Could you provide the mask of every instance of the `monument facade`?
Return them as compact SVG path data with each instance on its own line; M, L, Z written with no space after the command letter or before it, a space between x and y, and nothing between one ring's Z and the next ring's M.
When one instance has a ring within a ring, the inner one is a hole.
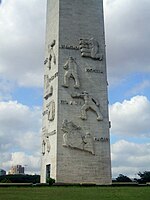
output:
M44 97L43 116L42 139L42 153L41 176L41 182L45 183L47 178L51 177L55 179L57 183L78 183L111 184L111 178L110 140L109 131L110 126L108 112L107 76L106 69L105 39L104 30L103 7L103 0L47 0L47 15L46 34L45 57L44 65L45 69L44 80Z

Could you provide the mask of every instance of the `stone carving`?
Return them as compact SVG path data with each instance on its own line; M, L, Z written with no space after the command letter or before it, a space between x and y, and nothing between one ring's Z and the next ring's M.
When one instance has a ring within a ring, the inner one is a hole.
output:
M51 136L56 134L56 130L54 130L50 132L48 132L48 128L47 130L45 126L44 128L42 128L43 135L47 136Z
M51 87L48 87L45 93L44 97L46 100L51 96L53 95L53 86L49 86Z
M64 75L64 80L63 87L64 87L68 88L69 86L69 79L72 78L73 78L75 82L74 87L75 88L77 88L77 90L80 86L79 79L77 71L77 66L78 68L76 61L71 57L69 57L69 58L66 63L65 62L64 68L66 71Z
M102 121L103 119L103 117L100 111L99 106L100 106L97 100L95 99L90 95L89 94L89 93L85 91L80 94L77 93L75 94L70 95L73 97L71 98L80 98L84 99L84 104L81 108L81 119L86 120L87 120L87 111L90 109L94 111L97 115L97 119L98 121Z
M42 145L42 154L44 155L47 149L48 154L49 153L51 148L50 141L50 136L55 135L56 134L56 130L52 131L53 132L48 132L48 128L47 130L45 126L42 130L43 134L42 136L43 140Z
M64 120L62 126L61 130L64 132L63 139L63 145L64 147L68 147L85 151L89 152L94 155L95 154L94 149L94 140L91 134L89 133L84 133L81 127L74 124L72 121Z
M82 102L81 101L77 102L79 101L73 101L61 100L60 103L64 105L69 105L74 106L72 105L78 106L82 105Z
M48 154L49 153L51 148L49 136L48 131L46 128L43 133L43 137L42 135L43 139L42 146L42 154L44 155L47 149Z
M45 154L46 151L46 149L49 154L51 147L49 139L49 136L45 136L43 139L42 146L42 154Z
M56 42L54 39L53 41L49 46L48 44L48 48L49 58L46 58L44 62L45 66L48 62L48 66L47 66L49 69L50 71L51 67L51 63L53 59L53 63L56 64L56 58L53 47L55 46Z
M85 71L91 73L99 73L103 74L103 71L102 71L98 69L89 68L85 68Z
M55 103L56 102L52 101L47 105L48 111L48 119L49 121L53 121L55 117Z
M44 139L42 142L42 153L44 156L45 152L45 146L46 144Z
M108 142L109 140L109 138L104 137L98 138L94 137L94 141L99 142Z
M99 53L99 43L93 38L89 39L80 39L79 46L80 44L81 55L84 57L89 57L94 59L102 61L101 60L103 59L103 55Z
M49 76L48 75L44 75L44 83L45 89L49 87Z
M45 84L45 90L44 99L48 100L47 99L51 96L52 96L53 92L53 86L50 86L49 78L48 75L45 75L44 79L45 79L44 83L45 82L44 86Z
M62 45L58 48L63 49L75 50L79 50L80 49L79 46L67 45Z
M56 72L53 76L49 78L49 82L52 82L57 76L58 78L58 72Z

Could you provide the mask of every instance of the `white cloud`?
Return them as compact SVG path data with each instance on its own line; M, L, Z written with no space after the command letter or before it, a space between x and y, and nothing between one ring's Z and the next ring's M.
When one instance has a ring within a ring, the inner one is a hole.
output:
M30 3L25 0L15 0L13 1L5 0L1 6L0 19L0 44L1 42L0 51L0 74L6 79L16 81L21 86L36 86L40 87L43 83L43 68L44 52L45 30L46 8L46 0L32 0ZM108 76L110 83L117 83L121 80L129 73L136 71L150 72L150 60L149 56L150 48L150 39L149 41L150 29L149 22L150 14L149 10L150 4L150 0L145 0L141 5L141 0L104 0L105 10L105 16L106 36L107 50Z
M2 4L1 8L0 17L0 31L1 29L0 36L0 73L4 78L9 80L16 81L19 85L24 86L35 86L41 87L43 83L42 78L43 69L44 49L45 26L45 22L46 14L45 16L46 1L37 0L33 0L29 2L25 0L19 1L21 0L17 0L11 1L7 0Z
M33 86L42 87L43 62L44 54L45 16L46 0L33 0L29 2L25 0L14 0L12 1L6 0L1 4L0 21L0 75L1 79L0 94L0 100L6 100L11 98L12 81L20 86L25 86L29 87ZM150 39L149 41L150 29L149 22L150 14L149 10L150 4L149 0L134 0L105 0L106 44L107 42L108 68L108 75L111 83L118 83L118 81L122 81L127 74L136 71L150 73L150 59L149 55L150 49ZM37 108L30 109L29 107L12 101L0 103L0 163L8 170L12 164L17 164L28 165L29 171L38 171L37 167L39 162L39 153L40 139L41 115L41 110ZM150 102L145 96L136 96L130 100L126 100L121 103L118 102L110 106L110 115L112 123L112 133L124 136L143 136L148 137L150 134L150 127L149 123L150 119ZM139 171L143 171L147 167L149 152L149 144L143 144L143 145L131 143L124 141L119 141L113 145L112 149L113 167L114 174L125 173L133 175ZM142 85L138 85L137 88L133 88L133 94L139 90L147 86L146 80ZM126 164L123 160L128 162Z
M150 42L149 38L150 32L150 28L149 24L150 14L149 10L150 4L150 0L143 0L141 4L141 0L104 0L105 10L105 25L106 29L107 59L108 68L109 80L111 84L118 83L123 77L127 76L127 74L135 72L143 72L150 73L150 59L149 55L150 49Z
M40 125L41 119L41 109L37 107L36 107L32 109L25 105L23 105L19 103L16 101L11 101L7 102L0 102L0 122L1 132L7 134L19 132L26 131L30 128L32 130L37 131ZM6 132L10 131L9 132L9 133Z
M150 137L150 101L144 96L135 96L129 100L125 100L122 102L123 103L117 102L110 106L110 118L112 123L112 127L111 132L114 134L125 136L131 136L129 137L135 136L142 137L140 136Z
M33 172L33 171L37 172L37 168L39 171L40 164L36 162L39 162L40 153L41 149L40 133L41 127L41 109L37 107L33 108L30 108L15 101L10 101L8 102L0 102L0 163L1 167L6 167L7 171L9 169L11 165L20 164L24 165L28 165L28 170Z
M9 170L12 166L20 164L25 167L25 173L28 174L35 174L35 173L39 174L40 164L40 154L37 153L32 155L28 155L23 152L13 152L15 153L10 153L9 156L9 160L8 160L4 162L3 161L2 167L5 169Z
M40 138L40 134L42 133L38 132L27 132L23 135L21 136L23 137L19 137L15 139L15 140L18 145L19 146L26 151L31 152L29 151L33 152L31 151L37 152L35 151L40 150L40 142L41 144Z
M142 171L147 171L149 170L150 158L150 143L142 144L137 144L132 142L128 142L124 140L120 140L113 144L111 149L112 153L112 163L113 169L112 167L113 177L117 177L119 174L123 174L132 177L130 178L136 177L136 175L139 171L144 172Z

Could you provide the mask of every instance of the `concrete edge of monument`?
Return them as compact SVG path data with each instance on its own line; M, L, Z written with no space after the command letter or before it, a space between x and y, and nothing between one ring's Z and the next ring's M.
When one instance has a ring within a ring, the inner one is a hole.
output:
M43 108L42 131L41 173L41 183L46 183L50 177L56 180L55 185L71 184L90 185L109 185L112 183L111 176L110 137L109 131L110 125L108 111L108 94L107 87L108 87L107 78L105 44L103 5L103 0L97 0L93 1L89 0L84 1L78 0L47 0L46 34L45 49L44 72L44 85Z

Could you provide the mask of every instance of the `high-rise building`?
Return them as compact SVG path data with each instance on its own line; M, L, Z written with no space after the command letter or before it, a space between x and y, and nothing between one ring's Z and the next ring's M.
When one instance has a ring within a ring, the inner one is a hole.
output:
M10 170L9 169L9 174L24 174L24 167L23 167L20 165L15 165L17 166L12 166Z
M47 12L46 35L44 70L44 97L43 116L42 139L42 154L41 177L41 182L46 182L46 178L53 177L57 183L82 183L107 184L111 184L111 169L110 146L110 141L109 130L110 126L108 112L107 76L106 67L105 41L103 7L103 0L47 0Z

